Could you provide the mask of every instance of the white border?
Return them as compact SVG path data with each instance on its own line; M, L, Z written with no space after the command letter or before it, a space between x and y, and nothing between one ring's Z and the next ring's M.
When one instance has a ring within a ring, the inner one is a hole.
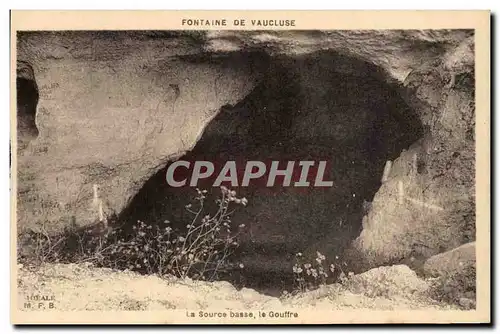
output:
M276 1L272 4L267 0L253 0L249 3L217 0L205 1L182 0L182 7L178 7L165 1L110 1L106 3L101 0L87 0L83 2L74 2L50 0L43 1L43 5L38 1L3 1L1 15L2 22L1 37L4 48L1 54L1 96L5 112L0 112L0 168L2 177L0 179L0 201L3 226L2 240L0 242L2 248L1 257L4 273L1 277L2 284L1 288L2 296L0 307L0 312L2 316L1 327L2 332L13 332L14 328L10 324L10 301L7 292L10 288L9 276L6 272L10 259L9 249L10 195L9 190L10 184L8 162L9 149L7 144L10 137L9 100L9 83L8 79L10 75L9 62L10 53L7 47L10 36L9 30L10 26L8 9L153 9L207 9L211 10L224 9L234 9L238 10L251 9L297 9L308 10L335 9L339 10L348 9L454 9L458 10L473 9L488 9L497 14L500 1L475 0L475 1L456 0L452 2L431 0L423 0L413 3L406 1L361 1L352 0L345 2L331 2L327 4L322 1L310 0L301 2L285 1ZM368 328L336 328L337 331L362 332ZM499 154L500 149L498 134L495 141L495 154ZM498 41L497 30L495 26L494 41L494 50ZM500 121L497 116L493 125L497 130ZM500 201L497 195L494 207L500 207ZM183 327L174 330L185 332L191 330ZM498 69L496 65L494 78L498 78ZM496 227L495 240L499 240L498 235L498 229ZM82 332L83 328L74 328L75 332ZM494 259L498 259L498 246L496 250ZM495 63L498 59L498 53L495 51ZM259 328L259 331L266 331L271 329ZM492 317L498 321L498 313ZM30 332L35 329L25 329L24 332ZM104 332L105 329L100 329L96 332ZM498 292L494 300L498 300ZM54 330L47 327L46 331ZM141 329L133 328L134 332ZM410 331L417 331L413 327ZM455 329L450 327L449 332ZM305 326L302 330L308 330ZM492 133L496 132L491 128Z

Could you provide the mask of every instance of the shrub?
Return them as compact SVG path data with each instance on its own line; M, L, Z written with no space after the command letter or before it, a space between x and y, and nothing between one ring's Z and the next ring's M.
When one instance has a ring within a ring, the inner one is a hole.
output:
M37 262L90 262L100 266L118 269L128 269L150 274L173 275L184 278L189 277L195 279L212 280L217 279L218 275L226 271L240 268L244 265L231 263L231 256L238 244L239 237L245 228L244 224L239 225L235 232L232 228L231 215L235 210L234 206L239 205L245 206L248 202L246 198L238 198L235 191L222 186L220 198L215 201L216 207L215 212L209 212L206 204L208 191L196 189L195 203L189 203L185 208L193 217L182 229L178 229L168 220L154 225L139 221L132 227L132 233L127 232L122 228L115 228L102 235L96 235L91 227L80 232L70 227L60 235L52 238L45 235L32 235L28 237L36 246L34 255Z

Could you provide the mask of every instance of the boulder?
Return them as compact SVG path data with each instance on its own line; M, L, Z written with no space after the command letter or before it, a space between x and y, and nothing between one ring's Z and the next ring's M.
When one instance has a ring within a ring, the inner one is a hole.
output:
M433 277L445 276L467 271L467 268L476 268L476 261L475 242L470 242L451 250L431 257L425 261L423 268L425 275Z
M430 257L425 263L423 267L424 274L429 277L432 287L430 291L433 298L460 305L464 309L473 309L476 305L476 261L475 242L471 242L460 246L452 250Z
M349 287L352 292L364 294L370 297L377 297L382 296L388 298L395 296L404 296L408 297L412 295L423 295L429 288L428 284L423 280L417 276L417 274L406 265L396 265L392 266L382 267L375 268L358 275L354 275L349 281Z

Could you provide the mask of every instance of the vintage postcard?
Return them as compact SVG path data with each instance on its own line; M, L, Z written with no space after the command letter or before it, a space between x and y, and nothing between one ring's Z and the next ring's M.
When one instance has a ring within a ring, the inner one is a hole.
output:
M11 168L12 322L16 324L360 324L383 323L491 323L490 286L490 11L11 11Z

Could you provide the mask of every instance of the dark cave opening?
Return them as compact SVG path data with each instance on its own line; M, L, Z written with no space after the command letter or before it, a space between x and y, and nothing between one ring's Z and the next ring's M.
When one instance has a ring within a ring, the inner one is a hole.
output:
M33 68L27 62L19 61L17 64L16 91L17 101L17 135L19 148L22 149L26 146L28 142L34 139L38 136L38 131L35 120L36 116L36 112L39 96L38 87L35 78Z
M374 65L328 52L320 52L304 56L272 58L262 80L246 98L233 106L224 106L206 128L203 135L194 148L180 160L196 161L203 160L223 164L227 161L267 161L276 160L286 165L285 161L327 161L327 179L333 181L333 187L265 187L260 183L246 187L236 187L237 194L248 199L248 205L235 211L231 225L245 224L246 232L242 234L240 245L232 257L245 267L220 279L271 294L292 289L294 279L292 269L296 253L314 252L313 246L322 242L334 254L340 255L360 233L362 218L369 203L380 186L380 181L386 161L395 159L400 153L423 135L422 125L416 114L403 100L396 86L387 83L380 71ZM154 224L168 220L181 229L190 222L185 207L196 193L192 187L177 188L169 187L166 181L166 171L170 164L148 180L119 219L133 225L138 220ZM212 187L208 179L197 184L198 189L208 189L208 195L216 194L219 190Z

